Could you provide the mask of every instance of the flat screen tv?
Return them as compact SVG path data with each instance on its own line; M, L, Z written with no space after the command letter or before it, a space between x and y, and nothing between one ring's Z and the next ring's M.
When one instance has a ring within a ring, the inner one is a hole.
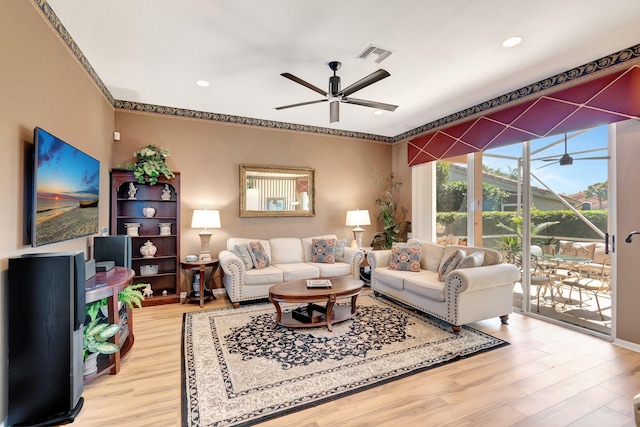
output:
M100 165L99 161L40 128L34 128L34 146L33 209L31 221L31 246L39 246L72 239L98 233L99 217L98 208Z

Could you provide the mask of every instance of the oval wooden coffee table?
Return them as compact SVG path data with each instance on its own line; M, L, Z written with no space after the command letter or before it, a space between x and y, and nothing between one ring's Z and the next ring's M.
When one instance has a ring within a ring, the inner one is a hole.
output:
M269 299L274 305L277 311L276 325L294 328L307 327L327 326L328 330L332 332L332 324L349 319L356 315L356 299L363 289L363 281L354 278L345 276L326 279L331 282L331 287L319 288L308 288L306 280L287 282L272 286L269 290ZM300 307L292 311L283 312L280 306L280 302L291 303L307 303L307 306ZM334 305L337 299L351 297L351 306ZM315 303L323 303L327 304L323 306Z

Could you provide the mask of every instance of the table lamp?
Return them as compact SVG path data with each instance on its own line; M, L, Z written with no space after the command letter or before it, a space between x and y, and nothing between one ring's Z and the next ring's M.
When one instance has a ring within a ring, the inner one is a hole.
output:
M206 262L211 261L211 255L209 249L209 243L212 233L207 229L212 228L220 228L221 226L219 211L217 210L209 210L206 209L202 210L194 210L192 219L191 228L203 228L204 230L199 233L201 241L201 248L199 258L200 261Z
M353 210L347 211L346 220L346 226L355 226L353 231L357 246L357 248L362 248L362 237L364 230L359 226L364 225L370 225L370 219L368 210Z

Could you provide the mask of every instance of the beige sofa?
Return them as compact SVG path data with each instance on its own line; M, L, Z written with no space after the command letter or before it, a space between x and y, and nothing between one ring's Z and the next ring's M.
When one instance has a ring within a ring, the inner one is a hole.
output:
M444 246L434 243L411 239L407 242L419 242L421 249L419 271L401 271L388 268L393 254L391 250L369 251L367 259L371 269L371 286L373 290L452 324L454 332L460 332L461 325L493 317L500 317L503 323L507 324L508 316L512 311L512 294L513 284L521 277L517 267L511 264L501 263L502 257L498 251L486 248L459 246ZM481 266L471 268L455 269L444 276L444 281L439 280L438 273L444 263L457 250L461 250L469 255L475 252L481 252L485 255Z
M337 256L334 263L312 262L312 239L336 239L336 235L324 235L304 238L275 238L269 239L231 238L227 239L227 249L220 252L218 256L221 268L224 272L223 282L227 293L234 306L238 307L240 302L268 298L269 288L275 284L290 281L308 279L336 277L349 275L359 279L360 265L365 258L362 250L348 247L344 247L343 257ZM247 269L246 265L234 251L234 247L249 244L260 240L270 260L270 266L261 269L253 268Z

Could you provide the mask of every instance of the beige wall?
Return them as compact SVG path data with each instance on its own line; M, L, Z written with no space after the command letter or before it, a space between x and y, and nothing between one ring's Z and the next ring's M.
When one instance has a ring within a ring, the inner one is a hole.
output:
M114 143L113 166L134 161L133 151L146 144L160 145L170 150L169 167L181 173L181 255L199 252L198 230L189 229L193 210L201 208L220 209L222 228L214 231L210 246L214 255L224 248L229 236L259 238L283 236L304 237L330 232L350 241L353 237L352 228L345 225L346 210L369 209L373 222L378 191L374 181L374 168L387 176L391 173L393 150L390 145L350 139L186 119L118 111L115 115L115 130L121 133L121 140ZM316 185L316 216L295 218L239 218L239 164L254 164L310 167L315 169ZM370 243L377 224L365 227L363 242Z
M640 262L640 235L635 235L631 244L625 243L625 239L628 233L634 230L640 230L640 194L637 187L640 182L640 169L637 164L640 159L640 121L628 121L616 124L616 136L617 202L617 292L616 297L617 309L616 338L622 340L634 343L640 343L640 311L638 307L640 300L640 281L638 269Z
M23 237L25 214L23 207L24 191L25 150L32 147L34 127L39 126L101 161L100 224L108 224L108 173L111 162L111 134L113 130L114 115L113 110L29 1L0 1L0 143L1 150L0 163L0 223L3 231L0 241L0 362L4 368L0 370L0 423L7 418L6 361L7 347L7 278L8 258L28 252L83 250L87 255L88 237L38 248L27 247ZM23 304L29 304L27 295Z
M189 229L191 214L194 208L207 207L221 209L222 228L214 233L210 249L215 253L222 249L227 236L269 237L274 236L307 236L328 232L347 239L353 238L349 227L344 225L346 209L369 209L374 220L377 189L373 181L374 168L386 176L393 171L403 184L399 204L411 210L411 170L406 166L407 143L400 143L393 146L349 139L124 112L114 112L78 64L31 3L25 0L0 1L0 50L2 61L0 68L0 124L0 176L4 185L0 187L0 221L4 231L0 246L0 361L6 367L7 320L6 299L8 257L30 252L80 250L88 254L91 238L83 238L33 249L24 242L23 235L25 213L23 208L25 151L31 147L34 127L40 126L101 161L100 226L108 226L109 169L118 163L132 161L132 151L140 146L152 143L171 149L169 165L182 175L182 255L198 251L199 243L196 230ZM618 281L618 338L640 344L636 303L640 298L640 288L634 266L640 264L640 235L631 245L622 243L627 232L640 227L636 186L640 179L640 171L633 162L640 157L640 123L631 122L619 124L618 141ZM312 218L238 218L238 166L243 163L315 167L317 182L317 215ZM0 421L5 420L7 407L6 372L0 368ZM379 226L366 226L364 242L370 241L373 233ZM113 130L121 131L121 142L112 142Z

